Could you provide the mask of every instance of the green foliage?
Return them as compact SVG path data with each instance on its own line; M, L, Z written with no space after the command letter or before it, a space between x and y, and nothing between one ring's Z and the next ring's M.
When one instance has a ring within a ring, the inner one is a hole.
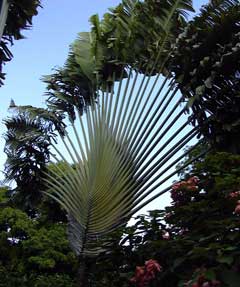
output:
M11 111L13 112L13 116L4 120L7 130L4 136L6 141L4 150L7 156L4 172L5 174L5 182L14 182L17 186L8 192L11 193L11 198L18 207L26 211L34 216L35 210L37 206L42 198L41 190L44 190L44 185L42 179L46 170L46 166L49 161L50 151L49 145L52 141L56 142L56 130L62 135L64 134L65 125L63 122L63 117L56 112L51 112L46 109L40 108L35 108L31 106L16 106L14 102L12 102Z
M118 80L123 68L130 66L145 74L161 72L166 75L169 71L186 98L193 113L192 123L201 126L201 133L216 147L220 150L227 150L236 154L240 150L238 137L240 124L239 123L239 73L239 37L240 33L239 26L240 5L238 0L224 0L212 1L201 9L201 13L187 24L185 20L186 12L192 10L190 1L141 1L129 0L123 2L105 14L101 22L97 15L93 15L90 19L92 26L91 32L83 34L89 38L86 42L81 36L73 43L70 54L64 67L46 79L49 92L49 105L60 110L66 109L74 120L73 104L82 111L97 96L93 93L94 83L89 82L95 72L97 75L97 83L103 89L111 85L114 77ZM87 53L88 65L81 61L86 53L86 47L90 48ZM166 57L171 53L169 61L165 63ZM84 66L88 68L88 72L84 71ZM124 70L126 76L127 69Z
M240 121L239 123L240 105L239 89L240 87L240 73L239 69L240 61L240 5L238 0L222 0L220 1L212 1L201 9L201 13L191 21L177 39L169 64L169 68L172 73L182 92L189 101L189 105L193 112L193 122L197 122L200 125L202 134L207 137L214 146L221 150L236 153L240 151L239 143ZM205 124L206 118L210 115L207 125Z
M35 268L38 270L62 270L62 272L74 263L76 259L74 258L73 254L69 249L69 244L66 235L66 229L64 224L56 224L44 227L39 228L36 232L32 232L30 238L22 243L23 252L29 257L27 262L28 268Z
M76 106L82 115L84 110L91 102L96 96L94 92L93 87L91 82L83 73L81 69L77 64L73 53L70 53L69 57L65 66L63 69L57 69L54 74L44 77L43 80L47 85L47 90L46 95L48 96L47 103L49 109L52 110L63 113L67 113L70 119L70 120L74 120L76 117L74 110L74 106Z
M43 196L41 202L35 208L34 218L32 212L30 215L21 210L16 208L19 202L15 202L16 198L12 196L10 188L5 187L0 188L0 282L0 286L6 287L7 286L11 287L24 286L22 287L52 286L56 287L63 286L71 287L75 286L75 278L77 270L77 259L69 247L66 230L66 218L65 214L56 203Z
M32 24L32 20L33 16L37 15L37 10L40 5L40 0L20 0L22 1L14 0L9 0L8 15L3 35L0 42L0 66L2 72L2 66L7 62L11 60L13 56L9 50L8 45L12 45L14 39L16 40L23 39L22 30L30 28ZM0 75L0 86L3 85L3 81L5 78L5 74L1 72Z
M54 223L46 222L45 224L39 219L30 219L27 214L15 208L6 207L0 209L0 280L0 286L7 286L11 287L18 286L57 286L74 286L74 278L77 266L77 259L69 248L69 245L66 234L66 226L62 223Z
M239 245L239 215L238 206L240 183L240 156L224 153L216 153L196 161L181 174L185 184L172 193L173 203L164 210L151 211L148 216L138 216L134 225L117 231L109 237L111 247L94 262L91 258L86 261L89 280L92 286L131 286L129 279L134 275L135 266L143 266L145 261L151 258L158 260L164 269L151 284L164 287L191 286L203 276L205 280L220 280L223 287L235 287L239 285L240 256ZM17 186L12 195L22 193L22 203L27 202L28 208L19 205L23 210L16 209L17 198L11 195L10 202L4 188L0 194L1 203L0 216L0 286L65 286L73 286L77 267L77 259L69 249L66 234L66 216L62 209L53 201L41 196L35 202L35 195L46 188L42 181L49 155L49 135L55 131L51 127L48 134L48 121L36 121L29 118L20 117L7 122L8 128L6 149L9 159L6 170L8 177L17 180ZM175 37L185 25L183 9L191 10L190 1L163 1L160 6L157 1L129 1L124 2L105 15L101 22L95 15L91 19L93 26L91 33L81 34L74 44L64 68L44 80L48 83L48 104L50 110L55 110L59 114L63 111L68 114L72 123L76 116L73 107L77 107L81 115L86 107L94 102L97 83L103 90L108 91L114 79L127 76L126 63L141 72L149 74L145 64L155 58L160 50L163 56L167 55ZM203 9L201 15L193 20L178 38L170 68L185 95L193 100L189 104L195 113L195 118L202 127L204 134L214 131L213 142L220 142L223 149L221 129L229 130L231 134L230 150L238 151L235 135L239 136L239 104L238 100L239 82L238 64L239 60L239 5L234 1L213 1ZM56 175L55 184L58 188L60 196L70 181L73 192L79 188L79 183L88 172L89 162L83 161L81 166L60 164L50 166L51 173ZM117 142L108 141L109 151L103 143L101 136L108 134L108 130L103 128L102 135L95 126L98 142L96 151L97 157L103 153L105 162L111 159L110 152L116 152L121 168L129 164L129 157L122 155ZM199 180L197 188L190 189L185 186L190 176L197 176ZM100 204L95 207L105 216L104 225L110 221L108 211ZM213 114L207 132L202 124L206 117L206 113ZM165 63L162 58L157 58L156 73ZM67 197L66 202L72 206L77 203L82 203L86 198L70 201ZM70 223L74 229L79 225L72 218L70 213ZM100 119L100 112L95 109L93 117ZM93 169L91 176L95 171L96 163L91 157ZM131 176L128 182L134 186L136 182ZM117 177L113 177L108 185L115 183ZM123 172L122 184L126 187L125 176ZM94 82L93 72L96 72L98 79ZM113 214L119 219L122 212ZM42 114L48 118L49 114L42 110ZM112 169L106 172L112 176ZM190 153L189 160L195 156ZM105 173L101 167L100 175ZM92 180L87 181L92 187ZM131 167L127 172L131 175ZM93 228L96 221L92 220ZM98 219L97 212L94 219ZM31 110L36 114L37 110Z
M33 284L34 287L74 287L76 286L73 281L72 278L67 275L63 274L57 274L53 275L45 276L43 275L37 276Z
M91 17L92 28L92 32L94 36L93 46L93 52L98 56L98 60L103 62L104 68L107 72L109 63L121 63L133 66L143 71L146 70L149 72L149 68L154 66L154 61L159 53L158 49L164 47L167 51L173 39L179 32L185 23L187 11L193 11L192 5L191 1L174 1L176 0L158 2L149 0L147 1L125 0L116 7L109 10L111 11L105 14L103 20L100 22L96 14ZM163 59L167 56L162 52L161 59ZM114 70L114 67L109 66ZM159 58L159 64L161 61Z
M43 186L41 179L44 170L49 158L49 146L52 135L53 136L51 132L42 121L37 118L33 120L26 114L20 114L4 121L8 130L5 135L6 143L4 152L7 154L7 160L5 164L5 169L6 181L15 181L17 185L12 193L15 198L15 204L18 200L19 205L23 207L30 212L33 211L34 207L41 197L40 191Z
M4 205L8 200L7 191L8 193L9 188L5 186L0 186L0 205Z
M0 266L0 287L76 287L76 285L74 281L69 275L65 274L44 274L32 273L29 277L24 274L23 274L16 272L7 270L4 266Z
M238 139L239 129L239 73L239 22L240 8L238 0L224 0L212 1L201 9L201 13L187 24L185 19L187 11L192 11L191 1L144 1L126 0L112 9L100 20L97 15L93 15L90 19L92 26L91 32L82 34L73 44L65 66L45 79L49 96L48 103L50 107L60 111L67 111L71 119L76 119L73 106L77 106L82 113L85 107L91 104L96 97L94 89L97 83L103 90L112 85L113 80L119 79L122 70L127 77L127 71L126 67L131 66L136 70L146 74L162 73L166 75L170 72L175 81L188 101L189 106L193 112L192 123L200 125L202 134L219 150L227 150L234 153L238 153L240 148ZM96 80L90 81L95 74L97 74ZM171 55L166 64L166 58Z
M156 73L162 69L164 60L168 54L170 45L185 25L187 11L193 11L191 0L174 0L168 1L164 0L160 2L151 0L145 1L125 0L120 4L106 13L101 21L97 15L93 15L90 19L92 26L91 32L87 33L80 33L78 38L71 46L70 52L65 65L63 68L57 69L55 73L42 79L47 83L48 106L56 110L67 112L71 119L75 119L74 106L82 113L84 109L93 102L96 97L95 91L97 86L104 90L111 87L114 80L118 80L120 76L127 77L127 67L131 66L138 70L149 74Z
M10 2L9 8L8 17L4 33L5 35L15 39L17 40L25 37L22 34L22 30L25 29L29 29L32 24L32 17L38 14L37 9L40 5L40 0L23 0L21 1L13 0L8 1Z

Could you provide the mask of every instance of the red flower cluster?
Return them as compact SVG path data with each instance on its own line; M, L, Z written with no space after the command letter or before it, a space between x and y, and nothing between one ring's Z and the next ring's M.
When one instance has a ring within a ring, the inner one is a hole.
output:
M189 190L197 190L198 186L197 188L197 182L198 184L199 180L196 176L194 176L190 178L186 181L182 181L177 183L172 186L173 191L174 190L178 190L183 188Z
M155 278L157 272L160 272L162 268L158 262L155 260L151 259L147 261L146 261L144 266L138 266L136 267L135 276L129 280L132 281L130 282L137 284L135 285L139 287L143 287L147 286L150 281Z
M235 199L240 198L240 191L234 191L236 192L231 192L229 195L229 196L231 199ZM237 214L240 214L240 200L238 200L237 203L235 210L236 215Z
M184 202L186 195L184 191L194 191L198 190L198 188L197 184L199 181L199 179L195 176L193 176L186 181L182 181L174 184L172 187L171 196L175 203L179 203Z
M237 201L237 207L236 205L235 212L236 214L240 214L240 200Z
M239 198L240 196L240 191L235 191L237 192L231 192L229 195L230 198Z

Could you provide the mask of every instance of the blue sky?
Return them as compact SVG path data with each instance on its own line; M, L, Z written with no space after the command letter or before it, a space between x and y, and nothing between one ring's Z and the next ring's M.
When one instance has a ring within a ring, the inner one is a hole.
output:
M63 65L67 56L69 44L76 38L78 32L87 31L91 28L88 20L91 15L98 13L101 17L107 10L107 8L116 6L121 1L117 0L67 0L42 0L43 8L39 10L39 15L34 18L32 30L23 32L27 39L15 42L11 50L15 58L4 67L4 72L7 73L5 84L0 90L0 135L4 134L4 127L2 120L10 115L7 110L12 97L17 105L23 105L44 106L44 92L45 86L40 80L42 75L50 74L54 67ZM3 165L5 160L5 156L3 152L4 142L2 136L0 139L0 170L3 170ZM205 0L193 0L194 7L197 11L201 5L209 2Z

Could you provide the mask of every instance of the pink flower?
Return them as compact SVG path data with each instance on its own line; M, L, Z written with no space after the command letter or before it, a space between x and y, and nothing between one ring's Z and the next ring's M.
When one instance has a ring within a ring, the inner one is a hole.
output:
M188 190L197 190L198 188L196 184L200 181L199 180L196 176L194 176L190 178L186 181L183 181L173 184L172 189L174 191L176 191L182 188L184 188Z
M195 191L198 190L198 186L191 184L190 186L190 184L186 186L186 189L191 191Z
M140 287L143 286L145 285L143 285L144 283L145 267L143 266L136 266L135 275L134 277L130 279L130 282L138 284L136 285Z
M169 232L165 232L162 236L162 238L167 240L170 239L170 235Z
M161 267L159 263L155 260L151 259L147 261L146 261L144 266L137 266L135 271L135 275L134 277L130 279L130 282L134 283L139 287L145 287L148 283L150 281L155 278L155 273L161 271Z
M162 268L158 262L155 260L151 259L145 262L146 272L152 276L153 279L155 277L155 273L158 272L160 272Z
M235 213L238 214L240 214L240 205L237 205L235 209Z
M230 198L235 198L240 197L240 191L234 191L236 192L231 192L229 195Z
M175 183L172 187L173 190L177 190L182 186L182 182L178 182L180 183Z
M145 271L144 266L137 266L136 269L136 277L142 277L140 276L144 275Z
M195 176L192 177L187 180L188 185L189 184L191 184L195 185L199 182L199 178Z
M145 267L143 266L136 266L135 272L135 276L129 280L132 282L136 282L138 280L144 275L145 271Z

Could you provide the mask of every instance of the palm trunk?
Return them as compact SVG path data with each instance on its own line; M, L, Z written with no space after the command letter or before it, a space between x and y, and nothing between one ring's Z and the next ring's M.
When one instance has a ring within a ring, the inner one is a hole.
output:
M80 257L79 260L79 266L77 276L77 287L87 287L89 286L88 277L87 266L86 262L86 258L82 257Z

